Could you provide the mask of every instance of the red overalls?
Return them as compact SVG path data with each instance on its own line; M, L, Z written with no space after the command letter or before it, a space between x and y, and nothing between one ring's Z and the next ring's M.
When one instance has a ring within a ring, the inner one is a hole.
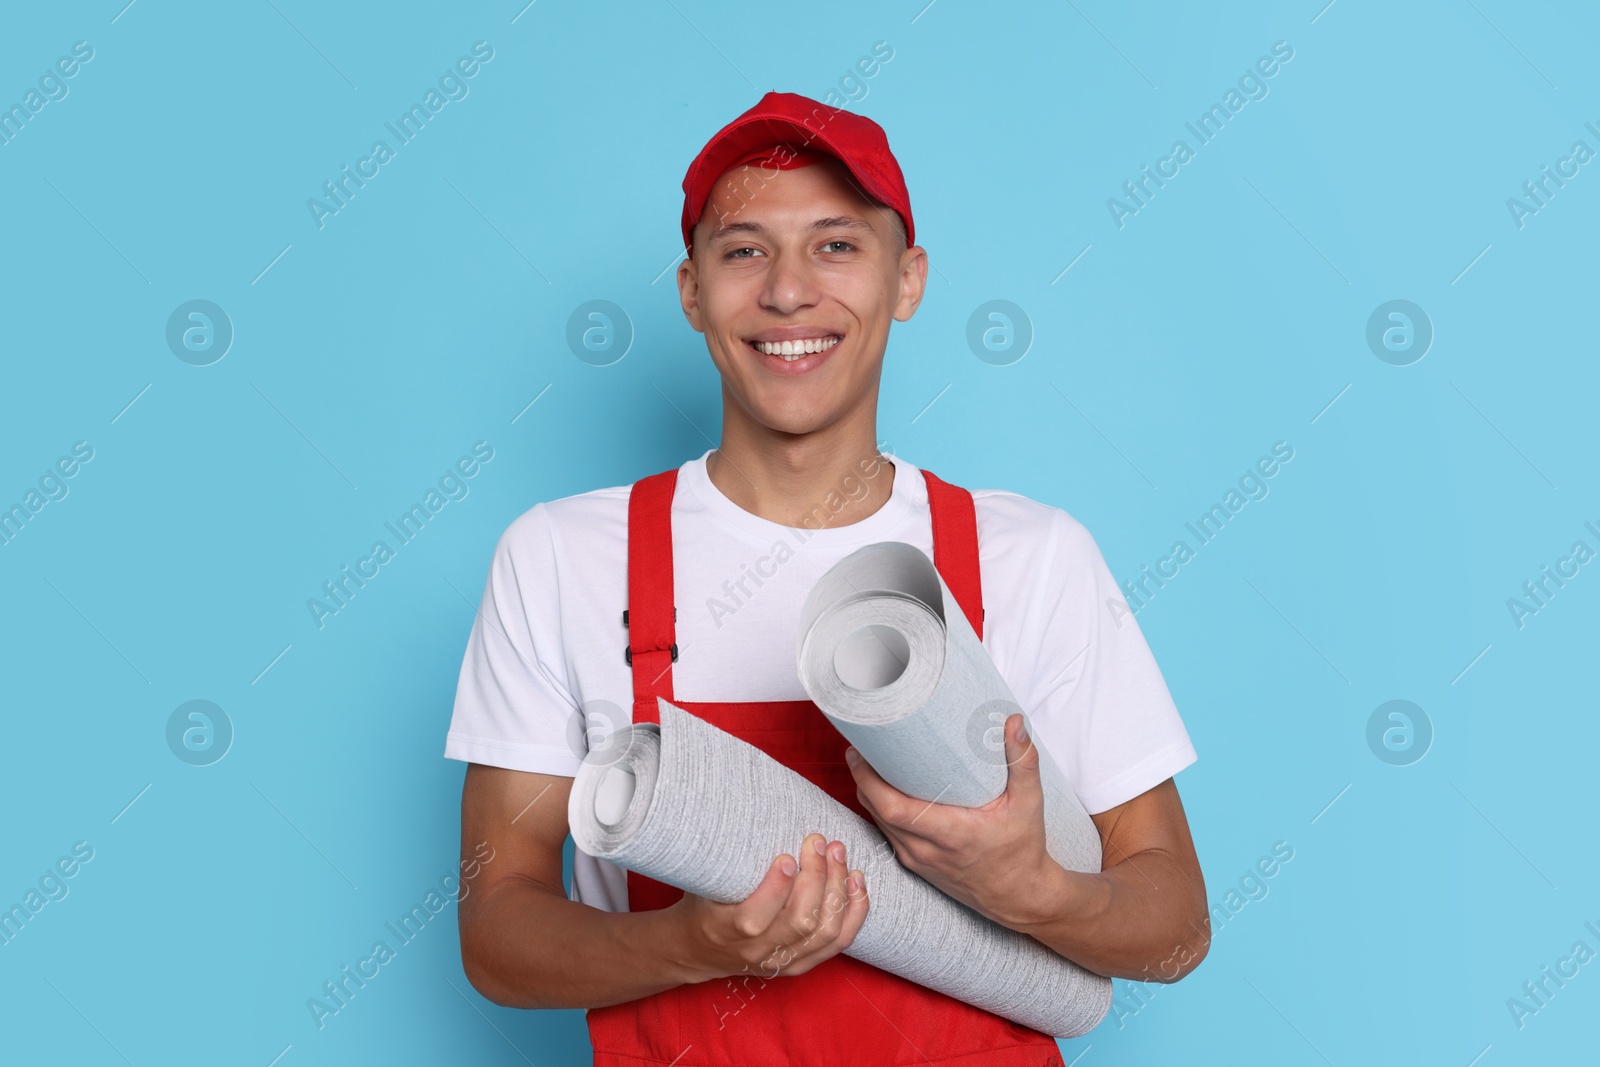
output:
M641 999L587 1011L596 1067L782 1067L884 1067L925 1063L950 1067L1062 1067L1054 1039L839 953L800 976L751 974L679 986ZM806 778L870 822L844 758L845 739L810 700L734 703L677 701L673 696L672 663L677 657L674 628L671 508L677 469L638 480L630 494L628 538L628 645L634 688L633 722L658 722L658 695L758 748ZM971 494L924 471L931 506L934 563L981 638L982 615L975 510ZM661 909L682 898L682 891L629 871L626 876L630 911Z

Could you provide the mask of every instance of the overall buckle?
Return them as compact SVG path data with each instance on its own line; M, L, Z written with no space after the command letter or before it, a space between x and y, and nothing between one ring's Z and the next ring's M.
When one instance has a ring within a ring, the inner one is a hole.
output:
M678 658L678 644L675 642L670 645L668 649L654 648L641 650L641 653L667 650L670 651L672 662L676 662ZM630 646L625 646L625 661L631 668L632 658L632 650Z
M671 657L671 662L676 662L678 658L678 646L675 641L666 649L657 648L641 649L641 653L656 651L670 651ZM625 662L630 668L632 663L632 651L631 646L624 646ZM622 624L626 629L629 624L629 611L625 608L622 612ZM674 605L673 612L673 621L676 622L676 609Z

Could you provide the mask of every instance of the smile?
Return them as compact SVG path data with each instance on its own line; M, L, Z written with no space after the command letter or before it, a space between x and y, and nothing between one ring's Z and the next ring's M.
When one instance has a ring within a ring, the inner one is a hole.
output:
M835 346L842 338L836 335L822 337L774 342L748 342L755 350L764 354L778 356L788 361L794 361L802 358L806 355L824 352Z

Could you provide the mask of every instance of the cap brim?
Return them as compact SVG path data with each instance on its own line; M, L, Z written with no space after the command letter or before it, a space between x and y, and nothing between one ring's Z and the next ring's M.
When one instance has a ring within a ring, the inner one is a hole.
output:
M686 193L689 189L704 190L693 210L686 199L682 229L688 247L693 227L701 216L718 179L752 152L770 145L783 144L825 154L839 161L856 181L860 192L882 204L892 203L894 183L864 163L850 160L837 142L828 137L825 120L819 129L814 129L801 122L772 116L756 116L733 123L725 129L706 147L685 179Z

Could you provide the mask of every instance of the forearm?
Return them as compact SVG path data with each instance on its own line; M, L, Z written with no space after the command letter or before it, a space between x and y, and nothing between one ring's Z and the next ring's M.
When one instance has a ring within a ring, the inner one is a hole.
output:
M683 984L715 977L690 961L676 910L670 908L636 913L611 913L575 902L535 882L508 879L467 896L460 913L463 962L472 985L498 1005L525 1008L591 1008L632 1000Z
M1020 902L1009 906L1007 913L990 916L1010 927L1028 934L1057 953L1100 975L1150 981L1174 982L1197 967L1209 947L1210 931L1203 883L1195 878L1190 867L1169 853L1149 849L1095 874L1071 873L1048 861Z

